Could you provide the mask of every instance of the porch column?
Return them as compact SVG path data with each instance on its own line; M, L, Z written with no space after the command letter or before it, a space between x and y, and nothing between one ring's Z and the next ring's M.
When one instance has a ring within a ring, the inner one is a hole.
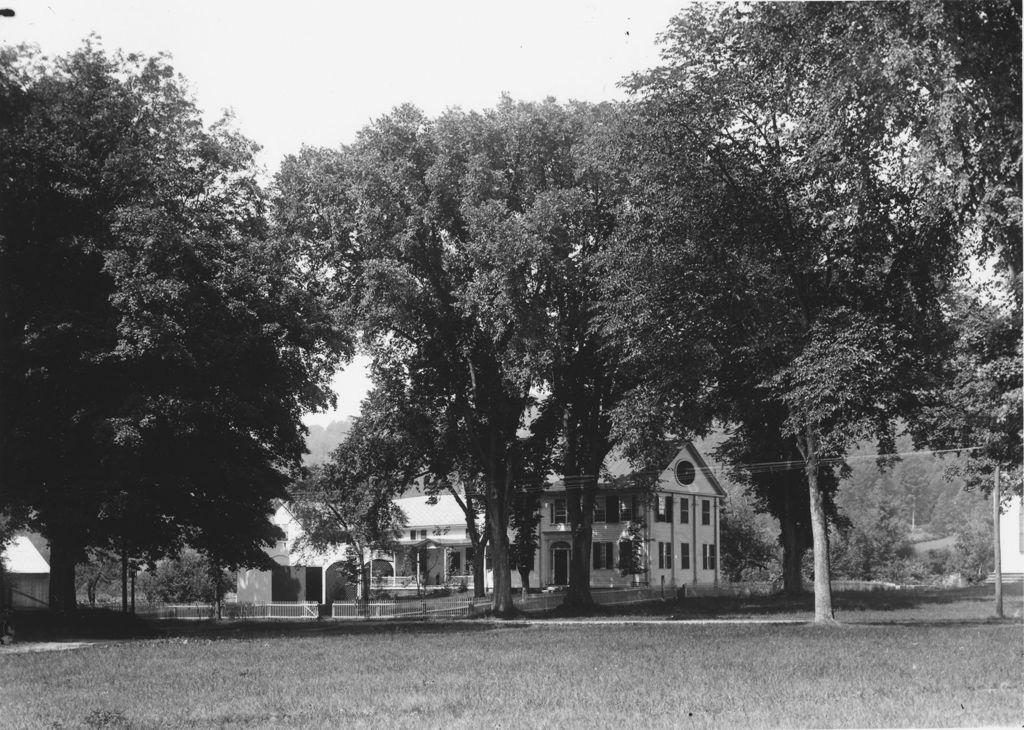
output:
M414 563L415 562L416 569L416 573L417 591L421 585L420 566L420 562L419 556L417 552L413 551L412 554Z
M321 604L327 604L327 577L328 565L325 563L321 565Z
M448 580L448 575L447 571L448 567L448 558L449 550L448 546L444 546L443 551L443 556L442 575L443 579L442 582L446 584Z

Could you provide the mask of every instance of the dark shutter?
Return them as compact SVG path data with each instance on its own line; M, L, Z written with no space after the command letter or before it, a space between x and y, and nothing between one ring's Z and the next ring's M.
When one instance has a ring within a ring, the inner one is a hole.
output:
M605 553L605 568L610 569L614 567L613 542L604 543Z
M674 496L669 493L666 497L666 522L672 522L673 516L673 508Z
M593 569L601 569L601 549L602 545L598 542L594 542L592 551L593 555Z
M608 523L617 523L620 521L619 510L619 498L616 496L606 496L606 519Z

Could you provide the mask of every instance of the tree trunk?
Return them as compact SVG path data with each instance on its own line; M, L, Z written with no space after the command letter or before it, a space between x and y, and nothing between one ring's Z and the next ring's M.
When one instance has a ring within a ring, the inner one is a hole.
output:
M529 576L531 572L529 568L519 568L519 572L521 580L521 598L526 599L529 593Z
M803 556L806 549L799 528L799 523L795 510L794 500L790 491L786 490L784 494L784 510L780 520L780 540L783 550L783 594L794 596L803 594L802 566Z
M588 608L594 605L590 587L590 563L593 536L592 521L595 485L588 476L586 484L566 489L568 510L572 535L572 548L570 562L569 587L563 605L574 608Z
M511 585L511 569L509 557L508 525L509 521L509 496L510 482L507 465L493 461L489 477L487 508L491 518L492 569L493 581L493 592L492 609L496 616L507 616L514 613Z
M50 587L49 604L51 609L57 611L72 611L76 609L75 571L75 551L71 545L62 538L54 537L50 539Z
M127 549L122 544L121 557L121 577L122 599L122 613L128 613L128 562Z
M813 539L815 623L835 623L831 592L827 526L822 497L818 482L818 440L817 435L812 428L808 428L807 433L806 467L810 504L810 513Z
M473 565L474 587L474 597L479 598L483 598L486 596L485 573L486 542L482 541L478 539L474 545Z

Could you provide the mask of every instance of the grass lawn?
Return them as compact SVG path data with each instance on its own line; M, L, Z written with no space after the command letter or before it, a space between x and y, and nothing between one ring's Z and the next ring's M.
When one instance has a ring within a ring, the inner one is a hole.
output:
M833 629L808 625L696 625L647 621L631 624L538 622L505 624L476 621L446 624L294 623L172 625L161 638L102 642L88 648L65 652L0 653L0 726L17 728L88 727L473 727L874 727L1019 725L1024 717L1024 625L1018 620L992 621L990 588L915 597L895 606L893 595L862 594L859 609L844 595L838 613L844 624ZM711 605L685 601L648 610L638 618L707 616ZM740 616L786 617L804 612L780 599L777 612L764 598L754 614L738 599L730 610ZM1020 589L1007 594L1009 615L1021 607Z

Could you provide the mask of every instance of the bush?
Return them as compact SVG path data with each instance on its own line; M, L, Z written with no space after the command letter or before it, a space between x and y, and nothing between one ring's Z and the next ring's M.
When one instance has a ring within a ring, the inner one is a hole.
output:
M189 549L183 551L178 557L160 561L155 570L142 574L139 581L139 586L151 602L156 601L171 603L211 603L215 601L234 585L230 572L222 570L217 571L206 557L195 551Z

